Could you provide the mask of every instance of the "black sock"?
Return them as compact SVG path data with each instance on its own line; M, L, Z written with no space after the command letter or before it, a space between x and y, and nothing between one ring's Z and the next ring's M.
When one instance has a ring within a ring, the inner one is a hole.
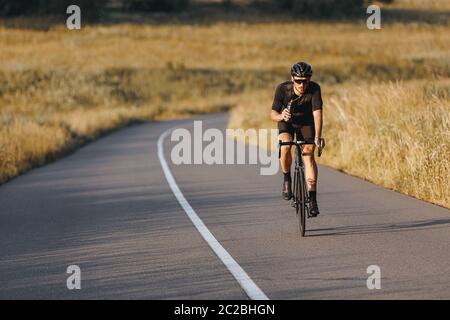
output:
M316 201L316 197L317 193L316 191L309 191L309 196L312 201Z
M289 181L290 183L291 179L291 175L290 172L285 172L287 173L283 173L284 177L284 181Z

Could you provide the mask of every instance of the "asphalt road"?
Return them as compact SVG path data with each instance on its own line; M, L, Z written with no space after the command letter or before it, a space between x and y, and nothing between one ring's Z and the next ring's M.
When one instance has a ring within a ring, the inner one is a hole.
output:
M248 294L196 229L169 186L158 155L158 139L166 129L176 126L192 129L193 119L168 122L154 122L122 129L82 148L59 161L31 171L0 187L0 299L249 299ZM307 237L301 238L298 231L298 221L292 208L281 197L281 174L261 177L258 165L172 165L169 151L175 143L166 138L163 145L170 171L186 200L217 241L262 292L271 299L450 299L450 211L382 188L323 166L319 168L319 203L322 214L317 218L307 220ZM67 290L68 265L78 265L81 270L81 290ZM381 289L369 290L366 284L369 265L378 265L381 271ZM225 128L227 115L204 116L204 127Z

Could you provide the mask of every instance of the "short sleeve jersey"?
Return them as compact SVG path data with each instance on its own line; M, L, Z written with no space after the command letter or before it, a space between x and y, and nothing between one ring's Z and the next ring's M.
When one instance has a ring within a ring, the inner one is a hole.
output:
M310 81L304 94L300 98L295 94L292 81L286 81L277 86L272 106L272 109L281 113L283 109L287 107L289 101L297 99L292 105L291 109L292 117L292 123L293 127L298 127L308 125L314 125L313 111L322 109L323 102L322 101L320 86L316 82Z

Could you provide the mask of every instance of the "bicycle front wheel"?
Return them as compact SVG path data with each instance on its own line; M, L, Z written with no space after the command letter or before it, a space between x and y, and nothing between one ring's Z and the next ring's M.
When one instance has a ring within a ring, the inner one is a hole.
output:
M299 227L301 236L304 237L305 235L306 214L305 209L305 200L306 202L304 190L305 190L305 182L304 178L300 172L297 172L297 184L296 189L297 203L297 207L296 207L299 220Z
M292 207L294 207L296 211L297 215L298 213L298 205L299 207L298 198L298 175L297 169L294 173L293 189L292 196Z

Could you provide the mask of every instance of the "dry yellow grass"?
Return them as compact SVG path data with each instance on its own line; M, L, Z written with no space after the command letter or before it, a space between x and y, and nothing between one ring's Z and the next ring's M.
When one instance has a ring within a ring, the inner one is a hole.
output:
M54 157L64 149L68 136L66 131L57 126L42 126L36 123L29 121L14 121L7 126L3 125L0 129L0 144L1 148L0 155L1 174L0 178L4 179L18 175L34 166L42 164Z
M55 27L49 32L0 28L0 41L2 47L0 58L2 70L17 70L32 69L45 70L51 65L51 70L58 70L80 72L87 71L92 72L116 68L143 69L167 68L169 64L180 64L188 68L223 70L237 69L241 70L260 69L272 70L287 67L301 55L305 60L314 60L317 68L341 67L344 62L351 65L384 64L392 61L397 62L403 60L412 64L419 64L415 59L424 59L430 67L440 65L446 57L449 38L447 25L392 24L383 26L382 31L368 31L363 23L263 23L219 23L211 25L143 25L123 24L112 26L86 27L80 31L69 31L63 27ZM434 53L428 52L431 46Z
M448 185L450 177L450 82L412 82L410 83L396 83L356 86L347 92L343 91L330 97L327 118L328 125L325 134L329 137L330 147L323 161L331 166L361 177L395 190L448 207L450 207L450 191Z
M342 85L323 88L325 105L324 114L324 136L327 142L327 146L319 162L400 192L450 208L450 190L447 185L450 178L450 80L442 80L433 82L421 81L378 83L380 84ZM276 128L275 124L269 120L269 103L272 92L267 90L250 97L231 112L230 126L236 128ZM256 108L262 112L253 112Z
M386 24L381 31L368 31L363 23L261 22L221 22L209 24L135 24L127 23L105 26L85 26L79 31L69 31L61 25L45 31L0 27L0 183L62 154L103 133L134 121L188 116L195 113L218 111L244 103L259 108L269 107L273 87L286 77L288 68L293 61L304 59L314 64L318 80L323 84L332 85L348 83L350 87L364 81L448 77L450 73L449 51L450 35L448 24ZM255 110L250 125L256 127L264 121L257 118L265 113ZM261 103L257 106L253 104L255 99Z

